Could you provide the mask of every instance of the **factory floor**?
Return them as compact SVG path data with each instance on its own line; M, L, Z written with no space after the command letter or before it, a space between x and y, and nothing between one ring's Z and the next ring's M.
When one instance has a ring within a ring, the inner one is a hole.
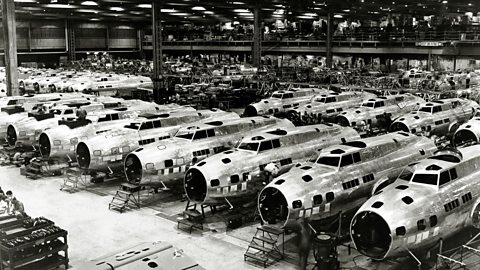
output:
M154 194L143 193L142 202L145 206L139 209L132 209L122 213L108 209L108 205L122 181L112 181L100 184L91 184L87 190L71 193L59 190L64 177L50 177L32 180L20 174L20 168L13 166L0 166L0 185L4 191L11 190L18 199L24 203L27 214L33 217L43 216L55 222L56 225L68 231L70 266L74 268L80 266L85 262L109 254L114 254L143 242L166 241L183 251L201 266L207 269L263 269L261 267L244 262L243 255L259 224L254 223L226 232L225 223L220 220L214 220L205 225L203 232L195 231L190 234L177 228L177 220L181 215L186 203L180 201L181 196L165 192ZM393 270L416 269L416 263L411 259L401 258L397 260L378 262L362 256L354 248L349 248L348 243L338 247L341 269L364 270ZM298 269L294 235L288 235L285 247L286 259L275 263L266 269ZM475 232L466 232L463 238L446 250L461 245L473 236ZM312 269L315 261L311 252L308 269ZM480 243L476 243L475 248L480 248ZM213 217L207 213L207 220Z
M200 265L206 269L259 269L258 267L244 262L243 255L249 243L247 239L252 239L252 230L246 229L243 236L241 230L231 234L219 232L188 233L177 229L177 223L170 218L163 218L160 208L144 207L122 213L115 211L108 210L108 204L113 197L98 192L82 191L71 194L58 189L63 182L62 177L51 177L31 180L20 174L19 168L14 166L0 167L0 185L4 191L11 190L18 199L24 203L27 214L33 217L43 216L55 222L56 225L68 231L70 265L74 267L80 265L84 262L133 246L141 242L166 241L181 249ZM297 265L284 261L279 261L269 269L297 269Z

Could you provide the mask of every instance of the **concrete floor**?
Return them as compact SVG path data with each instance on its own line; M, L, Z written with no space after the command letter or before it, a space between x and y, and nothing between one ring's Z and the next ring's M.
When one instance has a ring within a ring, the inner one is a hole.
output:
M74 267L99 257L125 249L143 242L166 241L179 248L205 269L263 269L243 261L243 255L259 224L254 223L225 233L225 224L216 220L205 225L204 232L195 231L191 234L177 229L176 221L181 215L186 203L179 200L181 196L168 193L151 194L145 193L142 199L147 206L122 213L108 209L108 204L121 182L117 181L91 185L88 190L71 193L58 190L63 182L63 177L51 177L31 180L21 175L18 166L0 166L0 185L4 191L11 190L18 199L24 203L26 211L32 217L43 216L55 222L56 225L68 231L70 265ZM377 262L361 255L352 248L350 255L346 246L338 246L341 269L370 270L393 270L416 269L414 260L403 258L391 261ZM286 259L272 265L267 269L298 269L295 242L292 235L288 235L285 247ZM311 253L308 269L312 269L315 261ZM473 236L469 234L459 242L464 243ZM475 247L480 248L480 242ZM207 220L213 218L207 216Z
M21 175L18 167L0 167L0 185L4 191L11 190L18 199L24 203L26 211L30 216L35 217L43 216L55 222L55 224L68 231L70 265L74 267L80 265L85 262L113 252L121 250L145 241L156 241L160 240L169 242L176 247L182 249L194 260L206 269L260 269L243 261L243 255L252 236L250 230L246 230L251 235L238 236L239 232L231 234L219 232L189 233L177 230L175 221L170 218L163 218L157 208L147 207L122 213L108 210L108 204L113 197L96 192L83 191L72 194L58 190L63 182L62 177L53 177L31 180ZM270 269L298 269L295 265L289 262L281 261L270 267Z

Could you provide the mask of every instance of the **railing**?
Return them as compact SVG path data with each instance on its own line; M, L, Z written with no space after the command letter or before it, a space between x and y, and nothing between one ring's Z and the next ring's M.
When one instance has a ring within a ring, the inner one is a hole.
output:
M432 41L449 42L453 41L468 42L480 42L480 30L475 29L467 31L436 31L432 30L422 31L390 31L375 29L370 30L354 31L347 31L343 33L336 32L332 37L332 42L385 42L394 43L409 42ZM252 41L252 34L239 34L233 35L229 34L217 35L204 35L194 34L196 35L166 36L163 37L163 43L167 45L188 45L193 44L212 45L225 44L225 42L231 42L236 45L240 42L250 45ZM295 34L279 33L263 34L262 39L262 43L269 43L273 44L295 42L311 42L324 44L326 37L325 33L315 32L308 34ZM151 36L148 35L144 37L144 43L148 44L152 42Z

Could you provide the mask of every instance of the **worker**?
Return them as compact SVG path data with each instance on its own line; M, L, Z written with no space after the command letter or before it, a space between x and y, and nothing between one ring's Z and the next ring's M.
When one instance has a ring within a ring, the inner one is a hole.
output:
M0 186L0 214L4 214L7 210L8 208L8 204L7 197L4 192Z
M470 84L471 76L470 72L468 70L466 77L466 87L467 89L470 88Z
M450 84L451 88L451 90L455 90L455 82L453 81L453 77L449 77L448 82Z
M76 111L76 115L78 120L85 120L87 115L87 113L85 109L80 109Z
M8 212L10 215L14 215L18 217L18 218L22 218L27 216L25 212L23 203L19 201L15 196L14 198L12 191L7 191L6 193L8 204L9 202L8 208Z
M45 114L46 112L45 107L44 106L40 106L37 112L39 114Z

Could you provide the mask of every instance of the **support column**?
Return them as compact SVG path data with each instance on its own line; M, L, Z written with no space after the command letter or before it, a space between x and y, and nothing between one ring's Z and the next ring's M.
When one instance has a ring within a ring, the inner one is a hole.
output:
M71 61L75 61L76 59L76 45L74 24L71 21L65 20L65 24L66 42L66 48L68 55L68 60Z
M455 73L456 69L456 56L454 56L453 59L453 70Z
M32 43L31 39L32 40L31 28L31 24L29 21L28 26L28 39L27 46L28 44L28 49L31 53L32 49Z
M140 28L140 29L137 30L137 48L139 51L140 57L141 59L145 59L144 47L143 44L144 34L144 30Z
M427 71L431 71L432 61L432 55L431 50L430 48L428 52L427 67Z
M261 65L261 21L260 6L257 1L257 5L254 9L254 28L253 39L252 58L252 62L254 67L260 67Z
M109 25L107 22L106 27L106 46L108 52L110 49L110 32Z
M153 76L152 80L153 82L153 86L154 100L159 103L163 103L162 99L166 94L162 86L163 66L162 40L161 12L161 4L159 0L153 0L152 5L152 38L153 60Z
M327 68L332 68L333 57L332 56L332 25L333 23L332 14L330 11L327 16L327 31L326 50L326 64Z
M19 95L18 78L17 46L16 31L15 11L15 7L14 0L2 0L2 19L3 25L4 47L4 55L6 67L6 78L7 96L14 96Z

